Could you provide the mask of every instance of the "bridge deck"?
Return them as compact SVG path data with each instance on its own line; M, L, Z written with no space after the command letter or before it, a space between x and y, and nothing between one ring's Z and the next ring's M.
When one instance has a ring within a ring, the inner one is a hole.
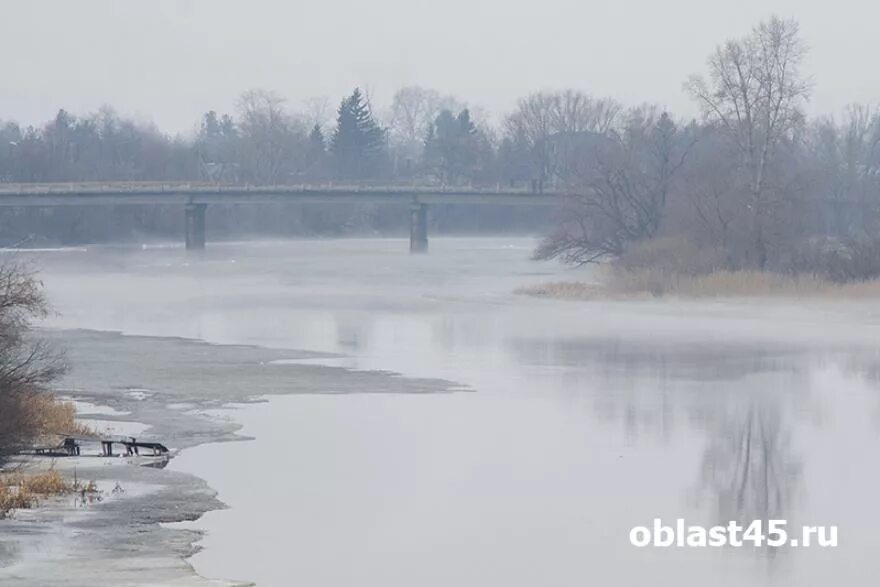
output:
M536 193L522 189L490 189L412 185L346 185L334 184L257 186L201 183L149 182L102 182L89 183L0 184L0 206L56 206L79 205L269 203L291 202L306 203L341 203L364 202L405 204L416 201L423 204L464 204L551 205L558 201L559 193Z

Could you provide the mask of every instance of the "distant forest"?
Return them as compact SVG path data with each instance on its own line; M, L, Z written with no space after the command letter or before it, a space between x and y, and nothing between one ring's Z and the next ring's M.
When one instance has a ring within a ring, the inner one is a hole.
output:
M707 60L706 71L683 81L683 88L701 109L699 120L685 120L653 104L630 106L577 90L541 91L522 97L513 111L492 118L463 98L412 85L397 90L390 105L377 107L357 88L333 106L318 100L295 112L277 94L262 90L244 92L232 113L205 112L193 136L173 136L116 114L110 107L79 117L63 110L43 126L23 128L13 122L0 123L0 182L183 180L256 184L395 183L513 187L572 194L557 212L499 207L433 206L433 231L544 231L547 237L536 256L580 263L620 256L635 245L653 241L684 242L701 256L692 262L714 267L790 269L816 262L802 259L809 249L820 257L836 246L838 255L880 255L875 235L880 234L880 112L869 105L853 104L837 117L805 115L813 84L803 68L807 52L796 22L772 17L743 36L720 44ZM119 207L90 210L0 210L2 244L41 237L76 242L178 235L183 217L177 209ZM407 210L392 206L278 206L209 209L208 230L221 234L316 235L350 233L393 233L405 230Z
M287 110L284 99L266 90L247 91L239 97L235 113L205 112L194 137L174 136L122 116L109 107L80 117L63 110L43 126L23 128L15 122L0 123L0 182L127 181L189 181L259 185L340 183L351 184L376 183L531 186L527 147L473 120L469 109L457 100L423 88L407 87L397 91L387 123L373 113L368 98L357 88L340 102L334 119L326 120L329 109L325 102L312 102L309 113ZM175 207L121 206L115 207L0 210L0 234L5 244L46 239L69 243L169 237L182 231L182 214ZM408 211L398 206L368 205L290 205L214 207L209 210L209 230L218 235L320 235L394 233L406 229ZM498 206L449 206L434 206L432 220L440 231L535 231L546 224L547 212Z

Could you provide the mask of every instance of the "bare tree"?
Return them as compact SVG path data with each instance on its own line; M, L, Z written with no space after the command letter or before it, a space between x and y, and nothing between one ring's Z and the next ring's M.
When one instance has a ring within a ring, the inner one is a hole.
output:
M573 90L556 92L542 92L534 93L520 100L516 109L507 119L505 123L508 135L512 137L525 137L530 151L533 168L533 179L537 182L539 191L543 191L546 184L551 180L565 181L581 135L585 133L607 133L612 129L621 110L620 106L611 100L593 98L585 93Z
M390 138L392 146L397 152L398 156L409 163L399 163L398 168L408 165L411 169L415 162L422 157L424 144L429 130L441 111L446 110L457 112L466 107L452 96L443 96L435 90L416 86L406 86L399 89L394 95L389 115L390 127Z
M577 155L578 144L584 134L594 133L603 134L610 134L620 122L623 109L617 102L609 99L596 99L581 92L567 90L553 95L551 115L551 129L553 133L548 171L554 179L563 184L571 176L573 162Z
M550 169L550 138L553 134L554 108L555 99L551 94L539 92L529 95L519 101L516 111L509 116L506 121L507 132L510 136L523 138L527 143L532 164L532 179L537 182L539 191L542 191Z
M302 108L305 123L308 128L313 128L317 125L322 129L328 129L333 120L334 112L330 99L326 96L316 96L308 99L304 101Z
M745 38L729 41L717 48L708 61L709 77L693 76L685 86L699 103L706 119L721 128L736 146L745 176L751 220L751 233L756 265L764 269L768 257L766 227L772 204L767 187L768 171L781 143L793 136L804 120L803 108L809 97L810 85L799 70L806 50L796 22L775 17L760 24Z
M568 185L571 194L562 209L558 229L542 242L534 254L537 259L559 258L568 263L583 264L622 254L630 244L656 236L661 226L670 194L693 140L679 129L666 113L657 116L654 108L632 109L626 116L627 122L620 130L604 134L593 133L583 136L577 145L576 162Z
M45 317L49 309L40 284L33 273L23 266L12 264L0 265L0 456L41 432L26 426L30 420L28 399L43 391L44 386L60 375L64 369L62 358L44 342L32 336L30 325L32 319Z
M582 92L569 89L552 95L552 103L551 119L554 132L559 133L573 134L584 132L608 133L612 130L621 112L620 105L609 99L596 99Z
M246 167L250 172L251 179L256 182L270 184L279 183L283 178L284 165L289 162L295 147L305 148L305 132L301 125L296 125L283 108L284 101L274 93L263 90L251 90L243 94L239 99L237 105L239 118L238 125Z
M880 113L868 106L856 104L847 107L843 122L839 125L831 118L820 119L814 125L813 130L814 136L812 141L816 154L820 158L823 171L837 179L832 189L836 199L858 198L863 190L871 191L873 180L880 178Z

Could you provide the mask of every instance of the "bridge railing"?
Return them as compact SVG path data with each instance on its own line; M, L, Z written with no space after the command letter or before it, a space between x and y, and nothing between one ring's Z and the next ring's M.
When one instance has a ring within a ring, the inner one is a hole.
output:
M414 194L444 192L462 194L534 194L532 190L527 188L492 186L461 186L397 183L346 183L326 182L318 183L262 185L258 184L238 184L199 182L123 182L68 182L46 183L0 183L0 194L14 194L18 195L39 194L116 193L214 193L234 192L277 193L339 192L350 193L355 192L410 193Z

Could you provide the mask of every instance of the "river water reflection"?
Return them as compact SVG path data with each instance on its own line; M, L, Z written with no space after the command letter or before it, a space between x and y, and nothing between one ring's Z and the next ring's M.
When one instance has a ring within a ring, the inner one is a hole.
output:
M561 302L513 296L516 287L537 282L590 276L528 261L532 240L498 239L434 239L429 256L406 256L404 242L379 240L227 244L212 247L203 258L191 258L178 249L102 249L37 256L59 314L52 326L91 328L338 353L328 364L452 380L464 389L455 393L277 396L234 413L254 441L201 446L183 453L171 465L204 477L231 509L210 513L196 524L209 532L193 564L204 576L255 580L261 585L503 586L666 585L871 585L880 568L875 521L880 480L874 461L880 442L880 319L872 304L827 302ZM841 545L835 549L637 549L628 543L629 529L658 518L704 524L784 518L791 525L838 525Z

